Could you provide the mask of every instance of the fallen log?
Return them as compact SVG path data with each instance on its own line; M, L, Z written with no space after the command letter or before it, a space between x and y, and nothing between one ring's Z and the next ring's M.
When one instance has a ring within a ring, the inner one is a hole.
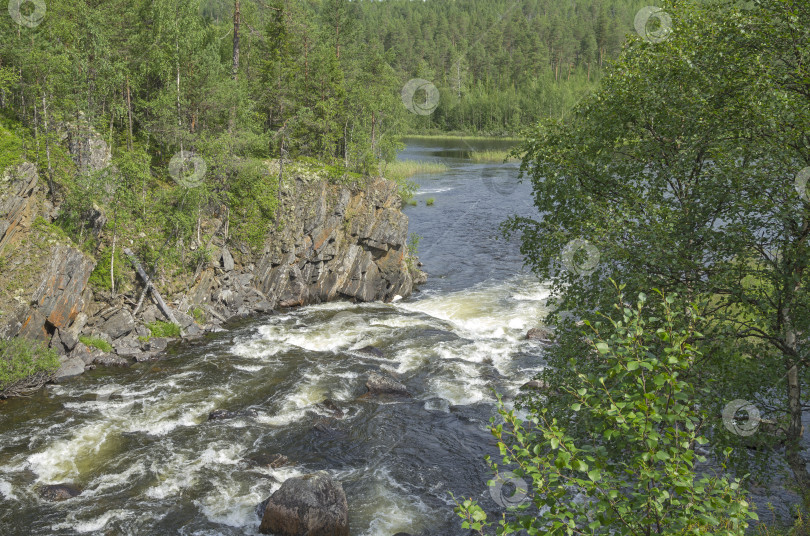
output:
M154 286L148 275L134 254L129 248L125 248L124 252L127 256L144 282L147 288L152 294L158 306L163 313L169 320L173 324L180 326L180 325L160 294Z

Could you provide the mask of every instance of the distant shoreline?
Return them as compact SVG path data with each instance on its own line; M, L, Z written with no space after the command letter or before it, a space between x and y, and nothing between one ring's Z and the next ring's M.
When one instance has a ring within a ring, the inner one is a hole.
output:
M469 134L458 132L448 132L446 133L414 134L404 134L400 135L400 139L441 139L472 140L485 140L510 141L519 142L524 141L525 138L511 135L505 136L485 135Z

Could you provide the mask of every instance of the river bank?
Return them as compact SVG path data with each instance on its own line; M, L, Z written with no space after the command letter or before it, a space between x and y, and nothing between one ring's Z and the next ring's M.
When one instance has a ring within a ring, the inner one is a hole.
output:
M0 402L0 499L9 506L0 513L0 521L11 533L42 532L57 534L94 533L140 534L197 531L213 534L257 534L261 522L254 509L288 478L324 470L343 485L349 505L349 526L351 535L391 536L397 533L447 535L461 533L448 493L489 497L486 481L491 477L482 456L496 454L487 425L494 408L493 389L511 398L542 364L542 343L526 339L527 330L542 323L546 290L542 283L521 270L522 259L516 243L500 241L494 228L508 208L531 209L521 202L529 186L515 182L514 164L473 164L466 160L442 157L450 170L444 174L415 176L418 198L435 197L436 206L404 206L410 232L422 235L418 254L431 276L412 296L389 302L352 303L345 301L306 305L255 318L237 319L200 338L168 347L159 359L121 368L101 367L25 398ZM391 400L363 397L369 377L380 372L404 385L411 397ZM79 487L81 494L62 502L43 502L39 490L58 483ZM400 158L430 161L441 148L410 146ZM291 462L278 468L253 463L279 453ZM210 413L220 410L234 413L234 418L209 420Z
M149 285L130 263L140 263L131 238L147 240L143 232L112 234L108 221L115 212L113 200L108 208L95 206L88 212L89 234L117 254L117 270L102 263L103 259L55 224L61 208L45 197L45 187L35 166L25 163L6 169L2 182L4 203L0 210L0 251L4 268L0 280L0 338L18 337L43 344L61 356L61 364L52 376L57 382L100 366L124 366L157 358L177 336L189 340L219 329L228 321L291 307L336 300L389 301L410 295L415 282L425 281L413 252L408 250L408 218L402 214L398 185L384 179L356 177L338 180L317 165L288 163L284 180L279 188L271 226L262 230L260 248L252 247L228 228L232 218L228 206L218 206L198 215L196 240L179 248L183 257L200 259L193 271L164 266ZM111 164L103 140L94 135L87 144L79 144L74 156L102 173ZM281 177L279 162L267 162L269 177ZM19 392L18 384L7 385L4 394ZM111 274L115 273L115 287L103 287ZM25 393L37 386L24 377ZM43 374L40 384L49 379Z

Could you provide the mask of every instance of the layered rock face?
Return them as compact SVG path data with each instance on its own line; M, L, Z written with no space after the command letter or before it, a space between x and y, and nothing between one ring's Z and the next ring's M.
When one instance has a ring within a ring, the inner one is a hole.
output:
M206 294L211 294L214 303L238 299L244 292L239 280L246 274L252 274L251 285L270 299L272 307L286 307L344 299L363 301L389 301L398 295L407 297L412 291L414 283L406 259L407 251L408 219L400 210L400 201L395 184L379 178L362 189L333 185L322 180L297 177L283 187L281 199L281 230L271 233L262 254L256 259L249 255L237 255L241 262L228 280L218 282L209 274L204 274L194 292L195 304L203 302ZM223 254L220 268L226 272L234 264ZM224 287L213 290L217 282ZM238 283L229 285L235 279Z
M408 296L424 275L413 267L417 260L409 258L407 249L408 219L400 210L401 202L394 183L378 178L361 185L337 184L303 173L288 174L281 188L276 228L269 229L263 248L259 252L225 242L216 232L211 240L218 249L210 265L198 271L193 281L167 279L165 274L157 280L184 336L196 336L233 318L271 312L276 308L297 306L335 300L386 301ZM116 365L153 358L167 347L167 339L150 338L145 323L169 320L158 306L147 301L140 307L134 307L144 286L140 279L133 280L134 288L114 298L105 292L92 293L88 282L96 261L64 240L46 233L44 237L34 232L34 220L41 220L47 228L54 210L45 198L35 167L26 163L6 174L0 193L0 261L12 266L4 275L9 287L17 286L16 296L0 295L0 337L21 336L46 342L64 356L64 365L57 377L72 376L95 364ZM77 153L87 152L81 163L94 167L99 159L91 155L105 152L91 144L77 144ZM110 353L95 351L78 341L83 334L105 342L113 349Z
M7 170L2 176L4 196L0 201L0 255L8 244L12 242L16 233L31 223L36 214L36 203L33 195L38 185L38 174L34 165L28 162L16 168Z
M38 172L32 164L26 163L5 172L0 203L0 254L4 260L4 276L8 277L7 287L18 287L16 300L2 308L0 336L21 336L49 343L62 331L66 331L93 299L86 285L96 262L73 246L53 240L45 240L35 243L30 240L33 222L39 217L44 220L50 204L44 200L44 189L39 184Z

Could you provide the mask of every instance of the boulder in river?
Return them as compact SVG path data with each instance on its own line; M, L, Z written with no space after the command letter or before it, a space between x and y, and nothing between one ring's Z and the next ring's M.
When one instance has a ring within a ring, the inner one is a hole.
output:
M331 413L334 418L340 419L344 417L344 412L333 400L329 399L325 399L316 405L321 409Z
M220 409L213 411L209 413L208 420L223 420L236 418L241 417L255 417L258 415L256 410L250 409L239 411L231 411Z
M358 353L364 354L369 356L381 358L386 357L383 351L373 346L369 345L358 350Z
M404 385L396 380L388 376L378 372L372 372L367 380L366 385L368 391L365 395L390 395L407 397L411 396Z
M259 531L264 534L275 534L279 536L349 536L347 500L341 483L334 480L325 472L320 471L315 473L288 479L282 485L265 503Z
M560 392L544 380L533 379L523 384L519 389L525 393L533 391L546 396L559 396Z
M63 501L72 498L81 494L81 490L78 488L70 484L58 484L54 485L47 485L40 488L39 493L42 498L49 501Z
M539 327L528 330L526 338L529 340L535 340L546 343L550 342L553 336L553 332L551 329L544 327Z
M75 357L66 360L57 371L54 376L54 380L58 381L83 374L85 367L85 363L81 358Z
M544 391L549 389L548 385L545 381L541 380L530 380L522 385L520 388L522 390L533 390Z

